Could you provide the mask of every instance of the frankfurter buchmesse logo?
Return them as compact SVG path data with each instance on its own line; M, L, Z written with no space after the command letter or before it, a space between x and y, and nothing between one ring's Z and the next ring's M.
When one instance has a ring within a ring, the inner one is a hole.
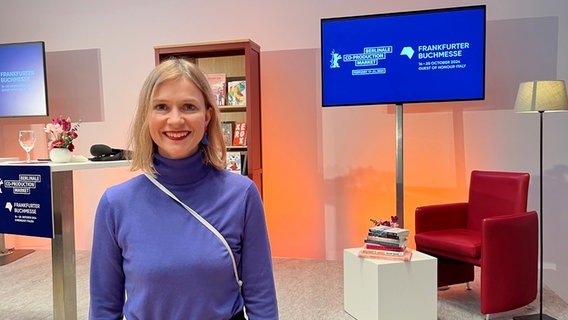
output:
M413 59L412 58L414 54L414 49L411 47L404 47L401 51L400 55L406 55L409 59Z

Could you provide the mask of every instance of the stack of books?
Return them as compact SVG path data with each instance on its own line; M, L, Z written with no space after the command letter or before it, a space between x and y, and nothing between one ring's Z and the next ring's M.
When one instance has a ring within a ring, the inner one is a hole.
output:
M412 251L406 247L410 230L401 228L380 225L375 227L369 228L368 234L364 241L364 245L359 252L359 257L370 258L395 260L408 261L411 259Z

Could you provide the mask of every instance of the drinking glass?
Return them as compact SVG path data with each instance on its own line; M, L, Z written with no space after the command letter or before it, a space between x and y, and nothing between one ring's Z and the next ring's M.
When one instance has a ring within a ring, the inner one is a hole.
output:
M30 157L30 152L34 147L36 139L35 136L35 132L32 130L20 130L18 139L21 146L26 152L27 156L26 162L31 162Z

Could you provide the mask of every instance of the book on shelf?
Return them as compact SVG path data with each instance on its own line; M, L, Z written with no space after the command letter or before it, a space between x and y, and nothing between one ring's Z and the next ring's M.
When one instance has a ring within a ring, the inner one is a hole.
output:
M226 146L231 146L233 143L233 138L235 123L234 121L221 121L221 126L223 137L224 142Z
M233 145L238 146L245 146L246 144L247 124L246 122L236 122L235 125L233 140Z
M226 165L227 163L226 169L234 173L236 173L241 174L242 166L241 156L240 152L228 151L226 157Z
M412 250L408 249L405 250L401 256L397 253L387 252L389 253L380 252L376 250L364 249L359 250L358 256L362 258L377 259L389 260L404 261L410 261L412 257Z
M220 73L214 74L206 74L206 76L218 106L224 106L226 103L226 87L227 85L226 74Z
M388 226L374 226L376 227L369 228L369 235L395 239L403 239L408 237L410 233L410 230L401 228L397 228Z
M248 175L248 153L244 152L246 153L243 153L241 158L242 162L241 174L244 175Z
M229 81L227 87L227 95L228 105L233 106L246 106L246 80L237 80L235 81Z

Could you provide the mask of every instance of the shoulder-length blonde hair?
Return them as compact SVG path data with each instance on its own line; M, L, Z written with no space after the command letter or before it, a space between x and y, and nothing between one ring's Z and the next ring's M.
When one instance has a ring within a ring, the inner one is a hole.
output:
M183 59L174 58L166 60L159 64L147 77L140 92L137 110L131 128L128 144L129 145L132 171L139 169L154 176L156 172L153 166L153 157L157 150L157 146L152 139L149 130L148 118L152 107L152 101L156 88L165 81L175 79L186 78L192 81L203 95L207 110L212 108L211 117L207 127L207 139L210 143L206 145L200 144L200 150L204 153L206 163L219 169L225 169L226 148L223 139L220 121L220 113L206 76L195 64Z

